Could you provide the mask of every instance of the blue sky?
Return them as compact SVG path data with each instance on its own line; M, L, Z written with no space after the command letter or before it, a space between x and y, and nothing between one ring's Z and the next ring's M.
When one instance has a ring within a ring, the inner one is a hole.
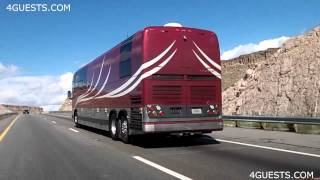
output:
M58 0L22 0L16 1L0 0L0 103L37 106L41 106L46 110L57 110L66 98L66 92L71 89L72 74L80 67L114 46L135 32L147 26L158 25L163 25L170 22L178 22L185 26L206 29L217 33L220 43L222 58L227 59L243 54L261 50L271 47L279 47L288 37L301 34L320 24L320 0L260 0L243 1L188 0L176 0L146 1L142 0L128 1L76 0L72 1ZM21 5L36 3L59 4L70 4L71 12L19 12L9 11L7 7L17 2Z
M280 0L240 1L189 0L179 1L164 0L158 1L100 1L96 0L84 1L63 1L53 0L41 1L43 3L62 3L71 4L71 12L14 12L6 10L7 5L14 2L7 0L0 0L0 63L5 64L15 64L19 69L21 75L58 75L65 72L73 72L83 64L96 57L133 33L146 26L155 25L162 25L169 22L178 22L186 26L201 28L214 31L218 34L222 53L240 44L255 43L267 39L276 38L282 36L291 36L299 34L315 26L320 24L320 1L316 0L300 1L295 0L289 1ZM21 4L28 3L36 3L40 1L27 0L18 2Z

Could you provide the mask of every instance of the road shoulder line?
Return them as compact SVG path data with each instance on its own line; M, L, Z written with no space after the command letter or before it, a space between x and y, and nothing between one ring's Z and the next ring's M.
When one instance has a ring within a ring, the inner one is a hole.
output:
M301 155L315 157L320 158L320 155L317 154L307 153L296 151L283 149L271 147L258 145L251 144L238 142L234 141L225 140L221 139L215 139L218 141L228 143L240 145L252 147L266 149L276 151L291 153Z
M20 116L21 115L17 115L14 120L11 121L11 122L6 128L0 135L0 143L2 141L11 128L16 121Z

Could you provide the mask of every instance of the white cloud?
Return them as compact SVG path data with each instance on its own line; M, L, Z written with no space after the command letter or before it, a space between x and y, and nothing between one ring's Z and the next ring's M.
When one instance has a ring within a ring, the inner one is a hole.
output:
M43 107L45 111L52 110L57 110L67 97L67 91L71 90L72 82L72 78L73 74L69 72L58 76L18 76L6 77L0 80L0 85L1 89L0 96L0 103L7 104L25 105L34 106L39 106Z
M11 65L5 65L0 62L0 79L2 78L11 76L17 73L18 71L18 67L14 65L10 64Z
M259 51L265 50L269 48L276 48L281 47L284 42L289 39L289 37L283 36L278 38L260 41L258 44L251 43L243 45L240 45L230 50L224 51L221 57L222 60L226 60L234 58L244 54L248 54Z
M59 79L59 86L63 88L63 91L68 92L66 91L71 90L72 86L72 82L71 84L73 78L73 74L69 72L67 73L66 73L60 76Z

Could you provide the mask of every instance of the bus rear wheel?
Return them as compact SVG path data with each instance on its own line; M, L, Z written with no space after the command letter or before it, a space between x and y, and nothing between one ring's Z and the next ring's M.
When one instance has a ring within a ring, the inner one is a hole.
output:
M74 122L74 126L78 128L80 127L80 124L78 122L78 116L76 115L75 114L73 118Z
M109 125L109 131L110 135L113 140L118 140L119 134L119 129L117 124L117 120L115 114L112 114L110 118Z
M119 130L120 128L120 136L122 141L127 144L130 143L131 137L130 139L129 130L129 123L126 117L125 116L121 116L119 122L120 120L119 124L120 124L119 128L120 126Z

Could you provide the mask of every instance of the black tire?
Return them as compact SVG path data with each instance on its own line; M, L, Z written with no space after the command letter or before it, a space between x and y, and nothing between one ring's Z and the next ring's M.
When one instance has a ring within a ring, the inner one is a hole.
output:
M213 132L209 130L207 131L203 131L200 133L205 134L209 134Z
M115 114L111 114L110 116L109 123L109 131L110 135L113 140L118 140L119 138L119 130L117 121L116 116Z
M129 123L126 117L125 116L121 116L119 120L119 131L121 140L125 143L128 144L132 141L129 140L131 140L131 136L129 134Z
M76 115L73 116L74 126L78 128L81 126L78 122L78 116Z

